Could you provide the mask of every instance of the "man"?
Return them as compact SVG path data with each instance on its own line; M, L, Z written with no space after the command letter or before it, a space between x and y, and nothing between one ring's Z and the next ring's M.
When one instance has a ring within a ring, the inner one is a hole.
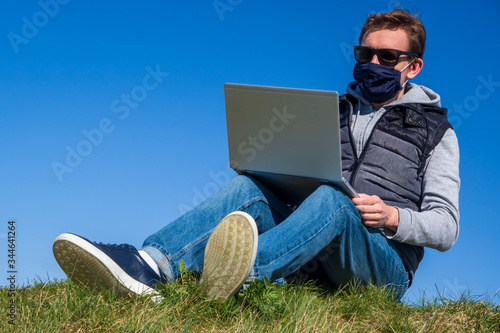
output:
M356 81L347 86L347 95L341 96L340 109L342 141L343 175L361 195L351 200L342 192L331 186L320 186L294 211L255 179L245 176L237 176L206 201L146 239L140 252L130 245L109 245L94 243L73 234L61 234L54 243L54 254L62 269L75 281L108 290L112 288L125 295L155 293L153 284L163 281L172 281L179 277L178 265L182 259L188 269L203 272L201 283L206 284L208 296L226 299L239 290L249 275L252 279L288 277L313 259L318 260L331 286L338 287L353 280L391 287L396 299L400 299L410 285L423 254L423 246L445 251L455 243L458 236L459 151L455 134L446 118L446 110L440 108L440 97L428 88L408 83L422 70L426 33L419 19L402 10L395 10L388 13L371 15L362 29L359 46L355 47L356 63L353 74Z

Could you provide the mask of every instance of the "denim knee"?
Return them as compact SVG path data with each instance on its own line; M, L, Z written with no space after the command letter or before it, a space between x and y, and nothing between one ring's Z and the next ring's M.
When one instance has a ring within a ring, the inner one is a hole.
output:
M330 210L334 207L340 208L344 206L349 206L353 209L354 205L351 200L344 192L337 188L333 186L327 185L321 185L318 189L309 196L306 200L310 200L316 202L319 207Z

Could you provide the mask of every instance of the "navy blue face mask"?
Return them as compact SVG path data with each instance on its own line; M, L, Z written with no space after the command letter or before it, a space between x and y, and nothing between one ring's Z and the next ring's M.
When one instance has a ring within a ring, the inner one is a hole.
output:
M408 81L408 79L401 87L401 72L413 63L412 60L404 69L400 71L392 68L386 67L382 65L369 62L367 63L356 63L353 72L353 77L358 83L361 91L365 99L371 103L379 104L388 101L398 94Z

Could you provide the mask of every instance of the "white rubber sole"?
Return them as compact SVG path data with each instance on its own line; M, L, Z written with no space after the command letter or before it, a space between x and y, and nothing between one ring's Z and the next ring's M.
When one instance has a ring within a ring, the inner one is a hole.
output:
M73 234L66 233L57 237L53 246L53 253L59 265L71 280L78 284L83 284L92 288L96 288L102 291L111 291L123 296L158 294L153 288L134 279L130 276L118 265L102 251L84 239Z
M206 284L207 292L208 297L224 300L236 293L241 287L248 277L253 268L256 258L258 243L258 232L256 224L253 218L248 214L244 212L233 212L222 219L210 237L205 250L203 274L200 283Z

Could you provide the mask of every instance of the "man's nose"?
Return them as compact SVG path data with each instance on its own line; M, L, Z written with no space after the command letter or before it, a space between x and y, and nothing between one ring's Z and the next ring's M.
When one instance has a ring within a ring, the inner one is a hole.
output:
M374 54L370 62L372 63L379 64L381 63L379 62L377 54Z

